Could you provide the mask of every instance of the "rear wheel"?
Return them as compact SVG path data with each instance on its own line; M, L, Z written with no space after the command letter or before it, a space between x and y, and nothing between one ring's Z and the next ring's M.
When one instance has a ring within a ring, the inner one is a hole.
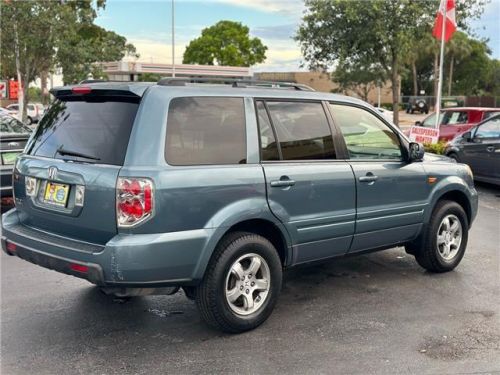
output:
M447 155L447 156L452 159L453 159L457 162L459 162L459 159L457 154L453 152Z
M453 270L460 262L464 255L467 244L468 236L468 219L463 209L458 203L451 201L439 201L433 212L431 221L428 225L422 241L419 247L411 250L420 266L432 272L447 272Z
M195 300L202 317L210 325L225 332L236 333L243 332L257 327L267 319L273 310L280 292L282 281L282 266L277 252L273 245L265 238L255 234L244 232L236 232L225 237L218 246L212 260L210 262L203 280L196 290Z
M28 116L26 120L26 125L31 125L33 123L33 119L32 118Z

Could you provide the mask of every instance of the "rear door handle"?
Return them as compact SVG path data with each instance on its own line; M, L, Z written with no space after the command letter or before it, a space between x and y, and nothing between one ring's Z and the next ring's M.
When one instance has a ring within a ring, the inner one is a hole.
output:
M495 148L494 146L489 146L486 148L487 152L494 152Z
M378 180L378 176L376 176L370 173L369 172L366 176L362 176L357 179L361 182L373 183L374 182Z
M295 185L295 181L291 179L290 180L287 176L283 176L279 179L281 180L275 180L270 182L271 187L289 187Z

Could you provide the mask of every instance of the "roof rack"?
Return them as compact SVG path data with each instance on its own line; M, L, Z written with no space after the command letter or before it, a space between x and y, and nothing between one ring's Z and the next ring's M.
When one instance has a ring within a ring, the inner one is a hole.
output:
M158 81L158 85L165 86L187 86L190 84L211 84L230 85L236 88L247 88L251 87L266 88L275 88L290 89L304 91L315 91L307 85L290 82L268 81L255 80L216 78L190 78L164 78Z

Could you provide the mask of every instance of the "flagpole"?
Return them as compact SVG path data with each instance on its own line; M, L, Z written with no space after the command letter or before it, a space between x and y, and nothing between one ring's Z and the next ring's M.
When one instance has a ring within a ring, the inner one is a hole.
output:
M446 13L447 11L446 2L441 2L445 6L439 11L442 11L442 24L441 37L440 58L440 62L438 78L438 89L435 108L436 116L435 128L439 130L439 125L441 105L441 98L443 75L444 49L445 43L444 38L445 40L445 32L447 15Z
M172 29L171 33L172 37L172 77L175 78L175 15L174 0L171 0L171 13L172 13L171 17Z

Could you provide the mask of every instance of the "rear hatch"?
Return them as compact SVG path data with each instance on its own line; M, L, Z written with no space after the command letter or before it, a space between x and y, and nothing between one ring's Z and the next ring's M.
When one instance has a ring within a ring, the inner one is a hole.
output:
M132 128L140 102L140 95L131 91L97 87L81 87L77 88L66 88L53 92L57 99L47 111L25 149L26 154L19 158L14 173L14 190L19 218L24 225L50 233L92 243L104 244L117 233L115 199L115 192L117 177L125 159L126 152Z

